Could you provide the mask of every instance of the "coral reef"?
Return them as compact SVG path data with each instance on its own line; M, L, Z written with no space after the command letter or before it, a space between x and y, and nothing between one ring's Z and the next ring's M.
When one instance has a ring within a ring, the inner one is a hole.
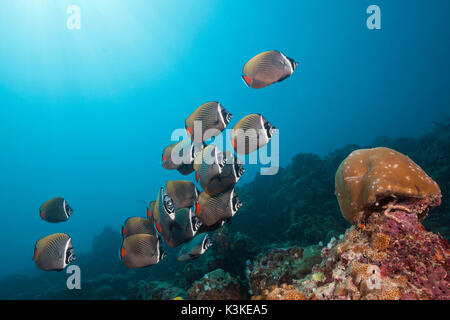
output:
M344 217L357 224L347 231L341 241L330 243L323 251L323 259L321 263L313 267L313 275L299 283L300 290L309 297L320 299L379 299L383 300L412 299L450 299L450 245L442 236L426 231L421 222L426 216L430 208L437 206L441 203L441 194L438 186L425 172L408 158L386 147L369 150L358 150L349 155L339 167L336 176L336 193ZM324 275L317 278L317 274Z
M246 261L254 257L258 251L258 244L248 236L238 231L233 233L228 227L223 227L214 234L214 245L212 248L212 254L211 259L209 262L209 268L212 269L222 268L234 276L244 279L245 277L245 273Z
M184 266L183 270L181 272L177 272L175 275L176 281L175 279L175 284L183 288L189 289L192 284L196 281L200 279L207 273L211 271L209 267L209 263L207 262L211 259L202 259L206 257L201 257L203 258L187 262Z
M201 279L195 282L188 292L188 298L192 300L240 300L248 298L239 281L231 276L222 269L217 269L207 274Z
M316 299L357 299L380 300L415 299L450 299L450 244L441 235L426 231L421 222L427 215L430 209L441 204L441 193L438 185L418 166L407 157L396 151L386 148L353 151L340 165L335 176L336 193L344 218L356 224L337 240L333 237L322 251L321 262L312 267L312 272L306 277L291 271L304 254L302 250L282 254L280 249L258 257L254 263L249 265L249 282L255 295L253 299L287 299L286 290L294 290L293 295L301 298ZM277 282L284 282L281 288L276 286Z
M186 292L180 288L173 286L166 282L158 281L149 281L141 280L140 282L134 283L128 285L128 294L127 299L138 300L172 300L178 297L185 299L187 296Z
M275 248L258 256L253 262L248 261L247 270L247 276L251 292L255 296L263 295L268 290L274 286L279 286L286 283L292 283L293 280L302 278L311 272L313 265L321 261L321 251L319 246L314 245L304 249L300 247L280 248Z
M336 241L330 248L323 248L322 262L313 268L313 274L296 283L301 292L311 298L326 299L450 299L450 284L449 280L450 264L450 247L448 242L439 235L426 231L418 220L417 214L403 211L397 209L386 215L384 211L373 213L365 225L351 227L340 241ZM316 279L313 275L319 273L323 274L324 278ZM411 210L415 208L408 206Z

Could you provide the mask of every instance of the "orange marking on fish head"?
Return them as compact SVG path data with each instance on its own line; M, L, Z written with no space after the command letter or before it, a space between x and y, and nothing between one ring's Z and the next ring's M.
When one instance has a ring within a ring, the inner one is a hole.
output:
M148 208L147 209L147 217L150 221L151 217L152 219L153 217L152 211Z
M195 212L197 216L200 216L201 212L201 207L198 201L197 200L195 208Z
M127 231L125 227L123 225L122 228L122 237L126 236L128 232Z
M33 261L37 259L38 255L38 251L36 248L34 251L34 256L32 260L33 260Z
M232 145L234 150L237 151L237 140L235 137L232 141Z
M247 85L247 86L251 87L252 81L251 77L246 75L243 75L242 77L243 79Z
M192 128L189 126L185 125L186 130L189 136L192 136L192 132L193 132Z
M160 231L161 233L161 228L157 220L156 222L156 227L159 233Z

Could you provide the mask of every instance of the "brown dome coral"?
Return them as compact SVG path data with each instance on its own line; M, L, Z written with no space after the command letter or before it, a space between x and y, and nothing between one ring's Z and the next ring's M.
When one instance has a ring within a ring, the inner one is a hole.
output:
M361 149L353 152L340 164L335 177L335 191L343 216L351 222L356 224L364 222L371 207L385 207L388 203L393 204L400 198L402 202L406 199L418 199L422 201L423 209L419 214L422 220L426 215L430 206L440 205L441 194L439 186L416 164L408 157L392 149L380 147L371 149Z

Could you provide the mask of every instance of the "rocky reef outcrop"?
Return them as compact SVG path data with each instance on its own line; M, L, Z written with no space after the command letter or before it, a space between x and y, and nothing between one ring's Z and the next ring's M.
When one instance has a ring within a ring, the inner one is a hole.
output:
M188 298L194 300L238 300L247 299L248 295L241 285L240 281L233 277L222 269L218 269L206 274L203 278L195 282L188 292Z
M394 212L388 217L381 214L373 216L370 223L366 224L361 228L354 226L349 229L341 240L337 241L329 248L323 248L322 262L313 268L313 273L305 279L295 282L295 286L306 296L312 299L359 299L382 300L413 299L450 299L449 273L450 269L450 254L448 242L438 234L427 232L413 215L407 215L403 212Z
M386 148L376 148L353 151L340 165L335 176L336 193L343 216L356 225L348 229L340 240L333 239L322 251L322 261L312 268L312 273L302 279L296 278L288 283L307 299L358 299L379 300L416 299L450 299L450 244L441 235L426 231L421 222L427 215L430 209L441 204L441 192L439 186L416 164L410 159L397 151ZM273 295L265 290L266 299ZM280 300L285 298L279 293Z

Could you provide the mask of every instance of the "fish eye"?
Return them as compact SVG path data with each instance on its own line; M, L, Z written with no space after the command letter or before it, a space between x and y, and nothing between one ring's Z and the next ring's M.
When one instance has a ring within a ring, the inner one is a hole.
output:
M65 206L65 210L68 216L70 216L73 212L73 210L67 203L66 201Z
M159 261L163 260L167 255L163 249L161 245L161 242L160 244L160 250Z
M193 231L197 232L199 228L200 228L202 224L199 219L195 216L193 216L191 220L192 223Z
M206 250L212 246L212 242L209 237L207 237L204 242L203 245L203 249Z
M174 207L173 200L167 195L165 195L164 198L164 204L166 211L169 211L167 212L172 213L174 211Z
M237 178L240 178L243 174L245 171L244 167L243 166L243 165L237 162L235 162L234 167Z
M195 146L193 145L192 144L191 155L192 159L195 159L196 154L195 150Z
M266 121L264 124L264 128L266 131L268 138L270 139L274 133L276 129L276 128L272 126L269 122Z
M73 248L69 248L66 253L66 264L69 264L76 259L76 258Z
M221 113L225 123L225 125L229 125L228 124L230 121L232 117L232 114L227 111L223 108L222 107Z
M237 195L234 195L234 196L232 200L233 209L235 212L239 210L241 207L242 206L242 202L240 200Z
M221 169L225 166L226 162L226 158L224 158L226 157L222 158L220 162L218 164L220 169Z
M295 59L289 58L287 58L291 65L293 70L295 70L297 68L298 64L299 63L294 60Z

